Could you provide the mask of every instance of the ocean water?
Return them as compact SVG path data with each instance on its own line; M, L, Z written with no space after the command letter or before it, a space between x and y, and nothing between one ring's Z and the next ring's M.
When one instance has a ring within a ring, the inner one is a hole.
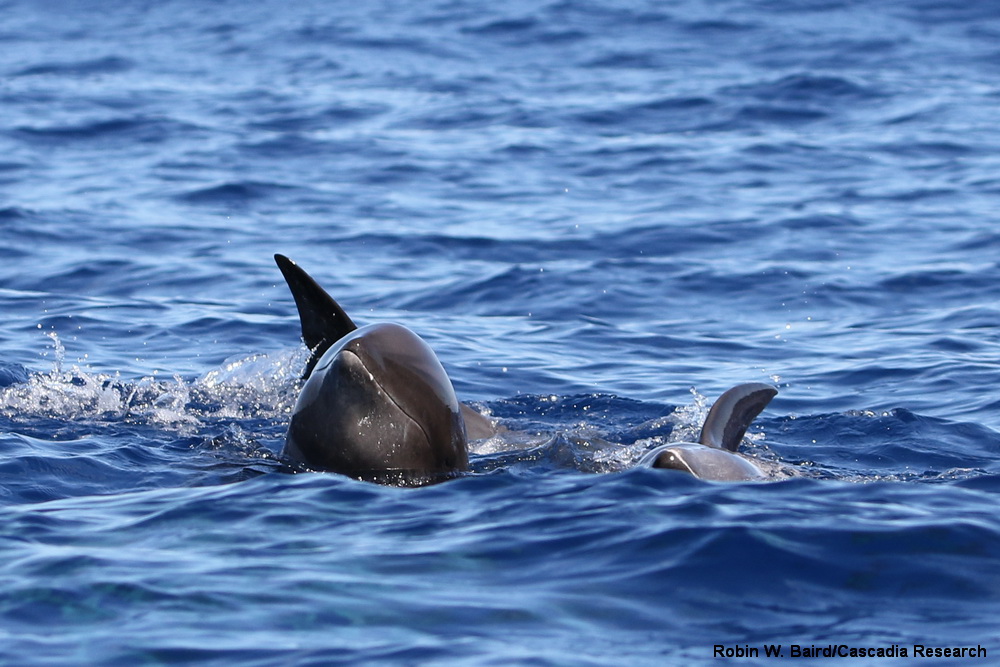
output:
M715 663L715 647L761 649L739 663L765 663L764 645L876 647L983 646L989 663L1000 655L1000 259L1000 12L996 3L923 0L695 0L256 2L38 0L0 3L0 664L274 664L649 665ZM293 302L270 257L286 253L314 275L358 322L399 321L434 347L461 397L511 431L473 444L471 475L417 490L383 487L329 474L287 472L278 457L305 356ZM646 449L694 434L715 395L748 380L770 382L781 392L752 427L745 450L773 474L767 483L726 485L634 466Z

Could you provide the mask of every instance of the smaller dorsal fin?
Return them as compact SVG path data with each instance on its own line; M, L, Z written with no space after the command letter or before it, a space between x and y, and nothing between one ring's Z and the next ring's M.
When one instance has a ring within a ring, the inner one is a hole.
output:
M311 353L303 378L308 377L318 360L339 339L357 329L356 325L331 296L317 284L313 278L290 259L277 253L274 258L285 279L294 298L299 314L303 340Z
M716 401L710 410L703 426L699 440L701 444L736 452L751 422L769 403L778 392L774 387L763 383L748 383L736 386L723 393Z

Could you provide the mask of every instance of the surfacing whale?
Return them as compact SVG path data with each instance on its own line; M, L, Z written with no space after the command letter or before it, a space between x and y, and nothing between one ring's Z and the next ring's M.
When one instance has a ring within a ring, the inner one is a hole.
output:
M304 382L292 414L282 456L313 469L321 469L384 484L415 485L440 481L468 469L468 443L466 415L478 430L486 420L459 402L449 378L432 349L412 331L398 324L384 323L358 327L334 300L306 272L280 253L274 257L296 302L304 341L311 353L303 377Z
M764 479L764 474L751 462L737 453L746 431L753 420L768 404L778 392L774 387L761 383L749 383L736 386L723 393L712 406L701 431L698 443L677 442L659 446L643 456L638 465L649 467L683 471L702 479L718 481L747 481Z
M310 351L301 388L286 435L282 457L311 469L325 470L383 484L412 485L434 483L468 470L468 440L488 437L497 432L486 418L459 402L447 374L431 348L413 332L398 324L384 323L358 327L330 295L290 259L279 254L274 256L295 300L300 319L303 339ZM639 465L684 471L702 479L728 481L763 479L763 472L736 452L749 425L778 392L773 386L757 383L739 385L722 394L709 411L697 443L671 443L647 452Z

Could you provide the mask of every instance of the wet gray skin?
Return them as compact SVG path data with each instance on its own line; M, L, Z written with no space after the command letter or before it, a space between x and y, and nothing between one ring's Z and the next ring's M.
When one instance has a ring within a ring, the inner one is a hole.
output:
M428 345L411 331L397 324L383 323L360 328L340 340L322 356L301 390L288 431L284 451L286 457L312 466L356 476L366 476L385 471L412 471L429 474L448 473L467 469L466 433L460 405L447 374Z
M467 438L463 408L443 367L430 347L412 331L398 324L384 323L358 328L342 310L302 269L280 254L275 257L297 303L305 343L312 351L286 436L282 457L313 469L321 469L378 482L396 484L423 483L452 475L468 468Z
M645 454L639 465L648 467L682 471L702 479L718 481L747 481L764 479L765 475L751 462L737 453L746 431L753 420L778 392L774 387L760 383L749 383L736 386L723 393L712 406L703 426L698 443L678 442L660 446Z

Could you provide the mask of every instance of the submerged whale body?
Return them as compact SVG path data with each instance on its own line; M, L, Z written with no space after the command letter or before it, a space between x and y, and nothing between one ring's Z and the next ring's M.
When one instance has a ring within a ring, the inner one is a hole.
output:
M737 453L746 431L753 420L768 404L778 392L774 387L761 383L747 383L732 388L723 393L712 406L702 428L698 443L678 442L660 446L647 453L640 461L640 466L683 471L701 479L720 481L747 481L764 479L764 474L751 462Z
M386 484L422 484L444 479L468 468L467 436L464 413L472 412L459 403L447 374L431 348L413 332L401 325L386 323L357 327L336 302L303 270L282 254L274 257L294 297L300 317L303 339L310 351L302 387L290 420L282 457L306 466Z

